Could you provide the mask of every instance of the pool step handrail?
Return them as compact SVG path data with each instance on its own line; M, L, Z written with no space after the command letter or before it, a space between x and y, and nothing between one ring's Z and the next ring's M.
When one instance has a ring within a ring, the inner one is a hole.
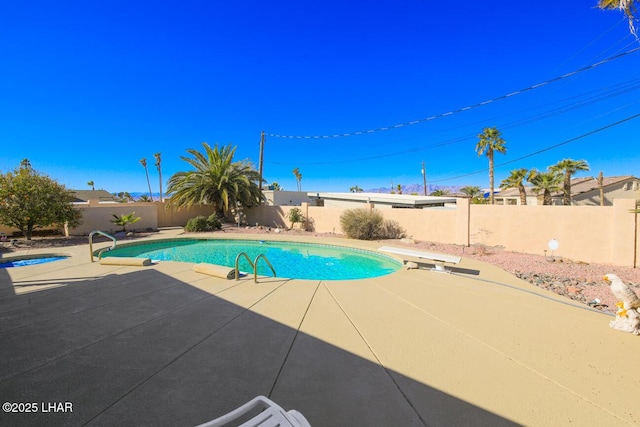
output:
M235 263L235 277L236 281L238 281L240 276L239 271L239 261L242 255L248 261L251 266L251 268L255 270L255 266L254 264L249 257L246 252L241 252L236 256Z
M91 262L94 262L94 259L92 245L93 235L98 234L105 236L113 241L112 246L107 248L103 248L98 254L100 260L103 252L112 250L116 247L117 241L115 237L107 233L100 230L93 230L89 235L89 245Z
M244 257L249 263L254 273L254 282L258 284L257 277L257 264L260 258L264 259L267 264L273 273L273 277L277 277L276 272L274 268L268 259L265 254L260 254L255 258L253 263L246 252L241 252L236 256L235 263L235 278L237 282L240 278L239 265L239 261L241 257Z
M268 259L265 254L259 254L255 259L253 265L254 263L254 282L257 283L257 270L258 262L262 257L267 264L273 273L274 278L275 277L277 276L274 268Z

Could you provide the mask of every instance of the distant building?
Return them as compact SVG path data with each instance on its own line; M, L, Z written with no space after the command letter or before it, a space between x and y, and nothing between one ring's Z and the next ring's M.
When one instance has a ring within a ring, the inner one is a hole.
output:
M97 200L101 202L116 202L115 196L105 190L70 190L75 197L74 203L88 203L89 200Z
M613 205L613 200L618 198L627 199L634 199L640 201L640 179L632 176L603 177L604 206L609 206ZM597 178L589 177L575 178L571 181L572 206L600 206L600 190L598 185ZM508 188L495 195L495 204L512 205L521 205L519 190L516 188ZM525 186L527 205L542 205L542 194L536 195L532 190L532 186ZM563 205L563 193L560 191L552 193L552 205Z
M263 194L265 197L267 206L300 206L304 202L309 203L312 201L309 197L307 192L290 191L270 190L263 190Z
M311 192L307 194L312 201L312 204L328 207L353 208L362 207L367 203L373 203L376 208L408 208L417 209L443 207L452 207L456 205L456 197L450 196L441 197L439 196L424 196L401 194L367 193L339 193Z

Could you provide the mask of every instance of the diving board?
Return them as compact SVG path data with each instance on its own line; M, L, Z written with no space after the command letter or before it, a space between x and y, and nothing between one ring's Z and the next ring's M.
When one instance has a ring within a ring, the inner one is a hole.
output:
M399 248L387 246L382 247L378 248L379 251L409 256L436 261L451 263L456 264L461 261L461 257L452 255L437 253L433 252L421 251L403 248Z

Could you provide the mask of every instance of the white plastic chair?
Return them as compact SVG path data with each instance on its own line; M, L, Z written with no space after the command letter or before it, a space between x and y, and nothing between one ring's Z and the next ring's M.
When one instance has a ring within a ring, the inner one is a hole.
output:
M286 411L274 402L263 396L258 396L234 410L218 418L198 426L199 427L217 427L226 426L249 427L311 427L305 417L299 412L295 410ZM240 424L230 424L258 408L263 408L264 410L247 421Z

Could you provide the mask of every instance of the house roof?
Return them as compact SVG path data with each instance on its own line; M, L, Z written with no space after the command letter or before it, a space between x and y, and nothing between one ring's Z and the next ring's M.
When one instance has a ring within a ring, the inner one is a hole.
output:
M579 178L573 178L571 181L571 192L574 196L579 194L598 189L598 185L597 178L591 177L583 177ZM603 187L605 188L608 186L622 182L630 179L634 179L635 177L631 175L622 176L604 177L603 180ZM496 197L519 197L519 190L516 188L508 188L500 192ZM536 196L532 186L525 186L525 191L527 196ZM563 195L562 191L552 193L552 197Z
M319 198L329 200L336 200L358 202L364 203L369 202L399 206L416 207L435 205L440 205L444 203L456 203L456 197L423 196L400 194L374 193L336 193L310 192L308 194L309 198L314 199Z
M77 203L86 202L90 200L109 201L114 201L115 197L110 193L105 190L71 190L72 194L77 198L73 201Z

